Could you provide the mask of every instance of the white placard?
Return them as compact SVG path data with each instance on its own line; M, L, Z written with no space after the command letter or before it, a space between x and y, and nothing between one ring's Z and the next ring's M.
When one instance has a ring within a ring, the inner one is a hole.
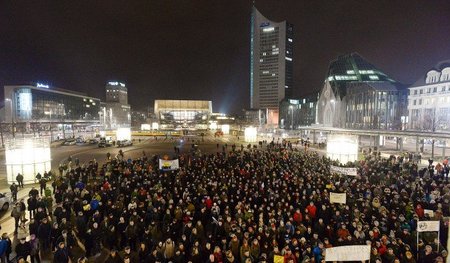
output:
M346 193L334 193L330 192L330 203L335 203L346 204Z
M159 169L162 170L175 170L179 169L179 161L178 159L172 160L167 160L159 159Z
M337 173L352 176L357 176L357 169L353 167L346 167L330 166L330 172L335 173Z
M430 232L434 231L438 232L440 229L440 221L418 221L417 228L417 232Z
M370 245L354 245L350 246L343 246L330 248L326 248L325 255L325 261L360 261L369 260L370 258L370 249L371 249Z
M424 214L428 214L430 217L434 217L434 211L432 210L424 209Z

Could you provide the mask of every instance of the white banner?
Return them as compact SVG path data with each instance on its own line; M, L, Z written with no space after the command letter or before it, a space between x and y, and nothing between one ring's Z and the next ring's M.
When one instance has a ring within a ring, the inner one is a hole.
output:
M337 173L352 176L357 176L357 169L353 167L346 167L330 166L330 172L335 173Z
M330 203L335 203L346 204L346 193L336 193L330 192Z
M162 170L175 170L179 169L179 161L178 159L172 160L167 160L159 159L159 169Z
M368 260L370 259L370 255L371 249L370 245L353 245L349 246L343 246L330 248L326 248L325 255L325 261L361 261Z
M438 232L440 229L440 221L418 221L417 228L417 232L430 232L434 231Z
M431 217L429 218L434 217L434 211L432 210L424 209L424 214L427 214Z

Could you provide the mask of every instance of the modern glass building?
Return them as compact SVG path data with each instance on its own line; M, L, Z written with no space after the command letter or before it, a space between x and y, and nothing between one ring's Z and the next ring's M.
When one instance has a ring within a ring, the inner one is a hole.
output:
M4 87L5 103L5 121L10 123L13 122L52 122L99 123L100 100L96 98L90 97L84 94L72 91L60 89L40 84L34 85L9 85Z
M212 101L190 100L155 100L154 108L155 114L159 121L159 127L162 129L175 129L179 128L202 129L207 129L209 119L212 113Z
M250 107L254 109L266 110L266 124L278 125L279 119L279 107L280 103L283 99L292 97L293 77L293 25L285 21L279 22L274 22L269 20L265 17L253 6L251 17L250 59Z
M404 123L406 114L406 97L407 91L404 85L392 79L386 74L355 52L347 55L341 56L331 62L329 67L324 86L320 93L318 108L317 122L326 126L345 128L378 129L405 129Z

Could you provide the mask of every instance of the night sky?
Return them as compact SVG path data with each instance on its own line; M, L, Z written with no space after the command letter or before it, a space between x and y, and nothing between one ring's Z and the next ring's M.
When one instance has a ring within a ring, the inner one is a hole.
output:
M213 100L214 111L237 113L243 108L249 108L249 43L251 0L190 0L94 1L0 0L0 85L39 81L63 88L80 91L104 100L104 86L107 81L116 80L125 82L129 90L129 101L133 109L142 109L149 105L153 107L153 99L198 99ZM450 59L450 2L429 0L389 0L385 1L353 0L312 0L308 1L256 0L256 7L269 19L275 21L287 20L294 25L294 95L300 96L319 89L325 76L329 61L341 54L357 52L395 79L406 84L413 83L440 60Z

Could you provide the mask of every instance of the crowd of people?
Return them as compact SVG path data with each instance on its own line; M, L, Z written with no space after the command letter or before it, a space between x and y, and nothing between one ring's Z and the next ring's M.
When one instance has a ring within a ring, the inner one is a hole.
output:
M32 188L29 198L18 200L11 213L16 223L15 237L20 241L13 249L20 261L40 262L41 256L53 253L53 262L87 262L92 259L96 262L238 262L242 263L259 262L324 262L326 248L348 245L371 245L370 262L383 263L444 262L447 256L446 245L448 227L444 218L449 216L450 190L447 180L449 168L447 164L419 168L415 162L407 157L381 158L375 151L365 155L364 160L347 164L358 169L358 176L330 173L330 165L338 164L310 150L296 149L285 143L271 142L262 147L237 147L212 154L200 154L176 153L181 168L173 171L160 171L158 164L159 156L143 156L132 160L122 154L100 165L94 160L86 164L69 163L66 168L52 175L53 179L40 191ZM433 232L416 233L418 220L440 220L440 236ZM346 204L330 203L330 193L346 193ZM3 238L0 247L1 259L10 260L11 244L3 250ZM83 251L84 256L75 255L76 247ZM27 223L26 210L30 215Z

